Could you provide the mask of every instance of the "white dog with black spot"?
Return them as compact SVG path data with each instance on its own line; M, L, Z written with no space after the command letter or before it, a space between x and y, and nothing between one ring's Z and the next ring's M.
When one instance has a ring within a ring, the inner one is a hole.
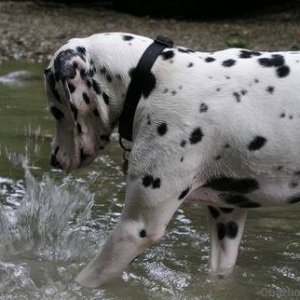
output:
M174 213L183 202L196 201L209 206L211 237L210 270L215 274L230 274L235 264L248 208L297 203L300 199L300 52L259 52L240 49L231 49L210 53L197 52L181 47L166 47L155 60L141 87L141 96L137 105L132 126L132 148L129 159L125 205L120 219L99 253L76 278L77 282L87 287L95 288L122 272L131 261L163 236L167 226ZM146 50L154 41L150 38L124 33L103 33L84 38L71 39L56 52L45 72L47 93L51 111L56 119L56 134L53 144L52 165L68 171L82 167L92 162L109 141L110 135L119 122L133 71Z

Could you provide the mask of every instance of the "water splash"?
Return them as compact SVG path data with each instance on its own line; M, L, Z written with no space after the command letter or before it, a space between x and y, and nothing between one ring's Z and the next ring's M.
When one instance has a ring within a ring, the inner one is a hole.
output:
M44 175L41 181L37 181L30 172L26 159L23 163L25 174L25 184L23 194L17 205L9 206L5 205L0 212L0 299L56 299L64 299L61 293L71 290L65 300L76 294L81 295L81 288L73 282L73 278L80 268L87 257L92 257L96 250L95 240L100 241L100 236L96 231L91 216L92 209L94 202L94 196L82 184L79 186L73 183L57 185L48 175ZM1 180L13 187L13 181Z

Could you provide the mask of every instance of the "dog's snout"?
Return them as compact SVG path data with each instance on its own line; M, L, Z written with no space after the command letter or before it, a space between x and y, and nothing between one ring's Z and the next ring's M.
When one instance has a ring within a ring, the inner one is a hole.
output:
M51 156L50 165L55 168L60 169L62 169L62 167L60 163L57 159L55 154L52 154Z
M85 153L83 148L81 148L80 153L80 163L82 166L84 162L88 159L89 155Z

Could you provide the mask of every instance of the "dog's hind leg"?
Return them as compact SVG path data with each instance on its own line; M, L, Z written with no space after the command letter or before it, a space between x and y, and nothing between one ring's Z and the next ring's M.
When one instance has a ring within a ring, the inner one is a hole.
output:
M234 267L237 257L240 243L242 236L247 215L247 209L239 208L217 208L212 206L208 206L209 212L210 238L211 243L210 256L210 273L218 275L227 275L231 273Z

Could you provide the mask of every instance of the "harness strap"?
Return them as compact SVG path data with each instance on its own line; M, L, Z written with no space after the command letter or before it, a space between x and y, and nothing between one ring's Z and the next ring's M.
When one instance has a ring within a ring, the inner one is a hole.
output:
M153 43L146 49L139 61L136 67L132 73L132 77L127 92L124 104L124 108L119 120L119 130L120 138L123 138L129 141L132 141L132 137L133 123L136 109L140 98L142 94L142 90L144 83L154 64L157 58L165 48L169 48L173 47L173 42L167 38L162 36L157 36Z

